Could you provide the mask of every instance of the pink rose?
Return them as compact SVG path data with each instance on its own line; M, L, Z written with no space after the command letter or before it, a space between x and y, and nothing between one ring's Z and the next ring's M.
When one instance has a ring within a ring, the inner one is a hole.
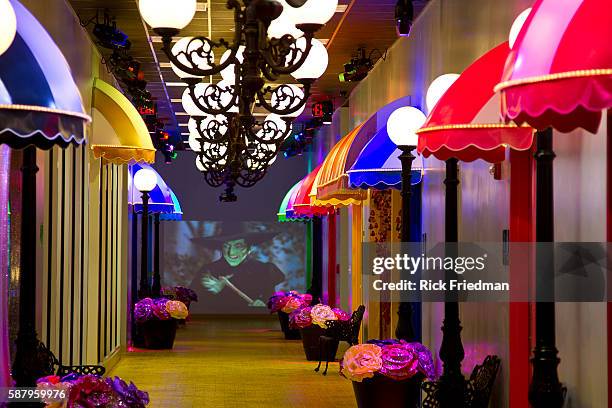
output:
M315 324L325 329L327 328L326 322L330 320L338 320L337 316L333 311L330 306L319 304L312 307L311 316L313 324Z
M382 352L381 356L382 362L381 374L399 381L411 378L419 371L419 361L418 356L410 345L406 343L388 345L382 346Z
M295 311L290 315L290 323L292 328L304 328L310 326L312 323L311 313L312 307L306 307Z
M332 309L338 320L342 321L346 321L350 320L351 316L350 314L338 308L333 308L335 309Z
M293 296L289 296L287 301L283 307L282 307L281 311L286 313L290 313L301 308L303 305L304 307L303 301L301 297Z
M367 378L373 377L375 373L381 369L382 365L382 358L381 360L382 351L381 347L373 344L361 344L350 347L345 353L341 365L341 374L351 381L360 382Z

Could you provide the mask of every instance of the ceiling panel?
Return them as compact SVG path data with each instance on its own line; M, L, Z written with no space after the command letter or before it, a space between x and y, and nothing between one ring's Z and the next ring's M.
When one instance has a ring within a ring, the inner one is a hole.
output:
M356 83L339 83L338 74L343 71L343 64L349 61L360 45L369 49L376 48L384 52L396 39L394 20L394 11L396 0L339 0L340 5L347 7L345 13L338 12L326 26L315 36L327 43L330 59L329 69L313 88L313 101L333 98L339 105L341 92L350 92ZM92 18L99 11L108 10L109 14L116 17L118 27L128 35L132 45L130 54L140 62L148 84L147 88L157 102L159 115L169 130L185 134L188 118L183 111L179 101L184 90L184 86L174 86L180 84L180 80L168 66L168 60L161 50L161 41L142 21L139 14L136 0L68 0L83 23ZM225 39L231 42L234 35L234 22L233 11L227 9L225 0L210 0L199 2L195 18L188 27L181 32L180 36L211 35L213 40ZM415 14L419 14L427 0L415 0ZM104 55L110 55L110 50L101 49ZM306 109L305 118L310 109ZM221 77L212 79L216 82ZM94 25L88 27L90 32Z

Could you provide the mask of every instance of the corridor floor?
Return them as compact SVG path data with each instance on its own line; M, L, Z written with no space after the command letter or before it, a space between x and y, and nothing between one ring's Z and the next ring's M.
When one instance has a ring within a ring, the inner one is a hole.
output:
M336 408L355 407L351 383L338 375L338 363L330 364L329 375L325 377L313 371L317 363L306 362L300 341L287 341L281 338L278 321L267 318L238 319L202 318L189 322L187 326L178 330L174 349L170 351L153 351L143 350L127 353L108 375L116 375L133 382L141 389L149 392L151 401L148 407L157 408L248 408L252 407L291 408ZM339 357L345 349L342 344L338 353Z

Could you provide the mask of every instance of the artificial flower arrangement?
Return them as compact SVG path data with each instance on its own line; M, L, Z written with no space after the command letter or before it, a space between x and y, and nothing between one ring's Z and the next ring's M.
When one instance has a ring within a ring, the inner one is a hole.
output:
M338 308L331 308L330 306L322 304L318 304L311 307L304 307L291 313L289 320L289 324L292 329L299 329L306 358L309 361L319 361L321 351L320 340L320 336L324 334L329 321L347 321L351 318L350 314ZM331 355L335 356L338 348L338 342L334 340L327 351Z
M290 316L290 326L293 328L302 329L310 327L314 325L323 329L327 329L327 322L333 320L348 321L352 315L338 308L331 308L330 306L322 304L318 304L311 307L306 307L293 311Z
M168 287L162 288L161 292L163 297L173 300L177 300L182 302L189 308L190 302L198 302L198 297L196 292L192 289L181 286L176 286L174 287Z
M310 305L313 299L311 294L302 294L296 291L282 292L275 292L268 300L267 306L271 313L283 312L289 314L297 310Z
M145 298L136 303L134 314L137 323L143 323L147 321L154 320L185 319L189 313L186 305L182 301L176 300L170 300L166 298L159 298L155 299L149 298Z
M177 328L177 323L187 318L189 314L187 307L183 302L176 300L170 300L166 298L145 298L136 303L134 311L135 320L143 337L145 348L154 349L171 349L173 346ZM136 346L141 346L140 341Z
M289 314L304 307L309 306L312 302L312 295L308 294L302 294L296 291L290 291L288 292L275 292L270 298L267 303L267 306L271 314L277 313L281 329L284 334L285 339L290 340L297 340L301 338L299 330L295 328L291 328L289 322Z
M420 389L422 381L426 378L432 379L434 375L433 361L431 351L420 343L410 343L403 340L371 340L365 344L360 344L350 347L345 353L340 363L340 375L352 381L357 403L360 408L395 408L418 407L420 399Z
M40 378L37 382L37 387L43 396L48 394L49 398L43 398L46 407L57 408L83 408L87 407L106 408L143 408L149 404L149 393L139 390L132 382L128 384L119 377L105 378L93 375L82 375L70 374L62 378L55 375Z

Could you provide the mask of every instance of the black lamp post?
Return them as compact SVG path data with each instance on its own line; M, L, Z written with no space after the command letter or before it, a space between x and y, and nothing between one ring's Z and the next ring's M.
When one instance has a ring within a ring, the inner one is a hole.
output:
M36 163L36 147L30 146L23 150L22 173L22 205L20 257L19 328L16 343L16 354L12 369L12 375L19 387L32 387L36 385L37 378L48 373L48 363L45 359L44 346L39 341L35 327L36 317L36 248L37 244L36 211L36 174L39 170Z
M153 272L152 295L154 297L161 297L161 286L160 263L160 214L156 213L154 216L154 243L153 266Z
M402 211L401 242L406 243L411 241L411 206L412 188L411 181L412 165L415 157L411 152L417 148L418 137L415 132L423 125L426 119L425 115L418 109L413 107L408 106L399 108L390 115L387 122L387 131L390 138L398 147L402 152L399 157L402 165L402 187L401 191L402 201ZM420 340L415 334L413 323L413 308L410 302L401 301L398 310L398 322L395 333L396 337L410 342Z
M138 171L134 176L134 185L142 194L142 206L141 253L141 274L140 285L138 294L140 299L144 298L151 295L148 273L148 220L149 216L148 209L149 192L153 190L157 183L157 175L153 170L144 168Z
M446 296L444 321L442 326L443 336L439 354L443 364L443 373L439 380L439 388L437 398L441 408L460 408L465 406L465 394L466 382L461 371L461 364L464 357L464 350L461 338L461 322L459 316L459 304L455 293L447 292ZM444 183L446 187L445 198L445 240L447 244L446 255L452 257L457 256L456 249L453 245L458 242L458 187L459 183L458 172L458 160L453 158L446 161L446 177ZM455 274L451 270L449 274Z
M536 253L536 295L541 301L536 303L536 344L532 361L533 367L533 378L529 391L529 400L533 407L540 408L561 408L564 402L565 390L558 377L557 368L560 361L555 343L554 265L554 251L552 244L538 245ZM537 150L535 154L536 166L536 242L541 243L554 243L554 207L553 184L553 161L555 157L553 150L552 129L536 132Z

